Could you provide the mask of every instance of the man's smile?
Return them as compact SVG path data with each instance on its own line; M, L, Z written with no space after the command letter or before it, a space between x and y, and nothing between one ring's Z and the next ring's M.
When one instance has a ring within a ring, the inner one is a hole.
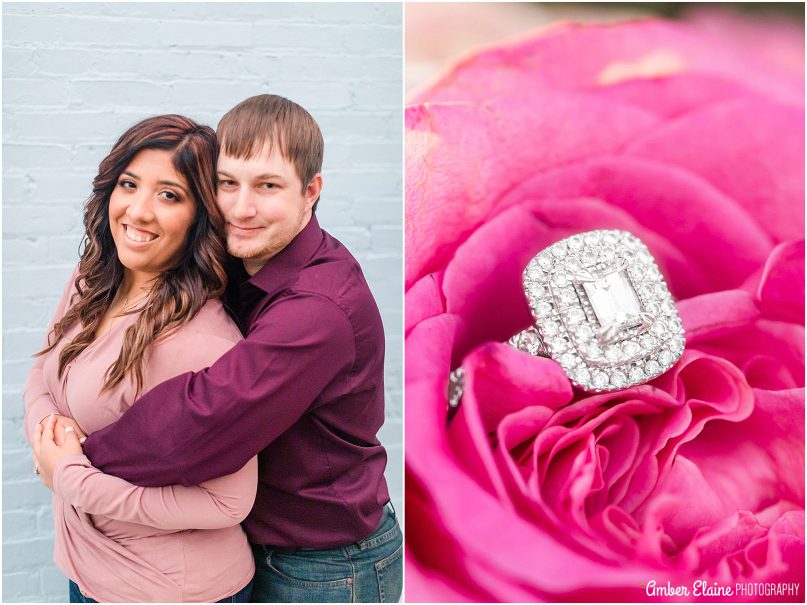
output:
M228 222L227 227L229 231L236 235L248 235L253 234L264 228L262 227L253 227L239 226Z

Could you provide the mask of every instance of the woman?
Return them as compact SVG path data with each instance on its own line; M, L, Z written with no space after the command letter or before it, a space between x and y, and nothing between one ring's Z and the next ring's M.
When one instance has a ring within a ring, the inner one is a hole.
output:
M67 284L25 389L25 435L33 444L37 471L53 493L56 565L69 577L71 602L113 601L181 602L186 601L248 602L255 565L246 537L239 524L253 505L257 483L257 462L254 458L236 473L193 487L142 488L96 470L82 453L76 433L87 434L117 420L141 393L174 375L207 367L242 337L217 298L226 285L223 220L215 202L216 141L214 131L181 116L170 115L146 119L125 132L101 164L85 209L86 242L78 267Z

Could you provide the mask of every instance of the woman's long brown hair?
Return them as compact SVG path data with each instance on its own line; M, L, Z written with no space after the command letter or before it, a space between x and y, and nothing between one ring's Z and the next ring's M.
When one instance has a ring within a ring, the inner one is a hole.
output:
M215 178L217 158L217 145L214 131L180 115L164 115L146 119L126 131L99 165L99 171L93 182L93 193L85 204L84 223L86 231L75 285L77 292L68 310L49 335L48 346L36 355L42 355L52 350L74 323L80 321L82 329L60 353L58 375L61 380L68 365L94 341L96 332L122 283L125 270L119 259L109 224L109 201L119 177L137 154L147 148L173 151L173 166L185 178L196 206L195 218L187 234L182 257L178 264L162 272L154 281L142 312L134 324L127 328L119 357L108 370L101 393L113 388L128 375L134 377L138 394L142 389L145 356L150 345L191 320L209 299L220 296L226 287L225 265L227 256L224 240L224 220L216 202Z

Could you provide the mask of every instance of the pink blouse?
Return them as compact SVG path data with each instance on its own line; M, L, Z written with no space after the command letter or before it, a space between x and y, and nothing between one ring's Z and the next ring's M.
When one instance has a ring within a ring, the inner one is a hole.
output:
M194 486L140 487L94 469L85 455L75 454L64 458L55 468L53 506L55 529L55 562L63 573L76 582L85 595L98 601L135 602L214 602L240 591L254 575L254 561L245 533L239 524L248 514L254 502L257 486L257 458L253 458L238 472ZM37 359L29 375L24 393L26 411L24 430L30 442L34 427L50 412L73 418L87 435L119 419L136 398L134 382L127 380L99 395L106 371L119 355L125 330L137 320L137 313L119 318L67 367L63 381L57 377L59 351L80 331L74 324L54 350ZM206 368L242 338L219 301L209 301L190 322L149 348L144 369L144 393L165 380L182 373ZM75 272L66 287L48 331L64 315L74 292Z

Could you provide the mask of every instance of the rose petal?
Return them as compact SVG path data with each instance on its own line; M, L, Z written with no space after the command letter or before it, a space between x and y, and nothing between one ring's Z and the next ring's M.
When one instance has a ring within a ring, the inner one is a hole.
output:
M760 98L758 95L739 83L718 77L697 73L691 74L671 75L667 77L647 79L632 79L621 81L596 91L597 95L619 102L639 107L665 118L674 118L731 100L747 98Z
M541 406L553 411L568 403L573 395L571 383L559 364L547 358L533 356L505 344L490 343L477 349L465 359L463 365L466 372L466 394L468 398L463 404L463 408L469 411L473 410L480 422L480 428L487 434L495 430L505 417L529 406Z
M522 203L519 207L529 210L533 214L544 224L551 227L554 241L585 231L607 228L627 230L641 239L648 247L658 262L663 274L670 276L683 274L687 276L686 286L693 291L708 289L712 278L694 264L688 257L671 242L656 232L639 223L626 209L613 205L602 199L583 197L584 198L540 199ZM527 194L519 189L518 194L530 197L541 197L534 193ZM510 196L506 196L504 203L510 205Z
M468 469L469 474L502 498L507 500L507 490L502 480L493 452L489 435L495 432L500 420L507 415L527 407L543 407L550 411L559 407L571 399L572 389L568 379L558 364L545 358L537 358L514 349L507 345L491 343L476 350L462 361L465 372L465 388L461 407L452 421L449 433L449 439L456 457Z
M675 458L669 473L659 485L642 516L644 523L651 526L661 525L666 533L681 547L685 546L698 529L709 527L725 517L730 511L703 475L698 466L679 453Z
M804 503L804 422L803 389L773 392L754 389L755 400L753 413L744 421L739 423L713 422L706 426L698 438L681 446L679 453L697 465L706 480L730 510L758 510L764 503L784 499Z
M789 75L796 81L804 79L804 28L796 21L774 16L759 15L750 21L739 13L716 9L715 5L701 4L694 5L687 10L686 21L700 32L704 33L722 46L731 45L733 50L743 53L753 52L759 60L768 66L768 71Z
M412 454L407 457L407 466L418 478L423 473L428 473L430 455L439 452L443 455L449 455L446 439L447 390L451 359L452 342L456 333L458 322L457 317L442 315L424 321L417 325L406 339L405 353L406 359L406 408L409 412L406 418L406 443ZM422 458L421 452L429 452L429 456Z
M798 583L799 588L796 596L803 602L805 593L804 584L805 554L805 515L803 509L785 512L773 525L768 532L768 550L765 561L772 559L779 561L784 569L775 579L781 582ZM789 601L793 599L781 599ZM766 572L765 576L770 577ZM763 573L768 570L763 569Z
M568 591L581 590L593 584L608 588L634 586L649 572L629 566L616 568L593 561L571 549L559 547L556 539L531 523L509 513L510 509L472 479L450 454L445 437L445 409L439 402L444 401L449 351L456 320L449 316L439 316L424 321L412 330L407 340L407 366L417 360L417 373L411 379L407 371L407 467L413 478L419 483L434 505L434 515L444 523L447 532L456 539L458 547L471 559L485 560L489 568L499 570L512 579L510 586L533 586L537 590L563 594ZM580 575L570 576L563 571L572 568L579 570ZM487 555L492 550L498 553L494 562ZM498 597L507 599L509 592L499 592ZM541 568L544 572L536 577L533 569ZM514 588L514 595L522 595L524 591ZM456 510L465 510L464 515L455 515ZM469 508L464 506L469 500L475 504ZM475 528L473 532L463 531L469 527Z
M405 332L407 336L416 325L424 320L445 312L445 304L439 284L435 275L429 274L417 282L405 293Z
M804 328L793 324L760 319L750 324L737 326L730 332L718 330L710 334L703 331L690 346L706 353L724 358L745 372L747 381L753 386L769 389L785 389L804 385ZM762 364L778 364L781 368L775 373L771 373L760 376L758 370ZM781 374L782 380L776 379Z
M483 107L431 104L407 108L406 116L407 179L406 184L406 282L408 286L428 272L444 264L459 243L490 214L503 194L523 179L563 164L614 151L657 123L657 119L638 109L583 99L561 93L551 93L536 96L522 95L515 99L503 99ZM541 145L529 144L531 140L541 140ZM540 107L541 111L526 111L531 107Z
M731 515L715 525L697 532L684 555L689 561L689 566L701 573L706 572L721 583L729 583L735 581L738 577L743 575L742 570L731 569L731 564L737 553L741 553L753 540L764 535L765 531L753 514L746 512L739 512Z
M757 292L761 308L766 315L772 318L797 323L804 324L805 314L804 302L805 298L804 277L805 272L804 257L804 240L780 244L772 251L765 265Z
M771 240L749 213L705 181L688 172L674 166L625 156L576 163L523 181L502 199L499 207L508 207L528 198L533 206L543 199L598 198L625 210L646 229L661 234L688 259L690 265L709 277L708 290L735 288L763 262L772 247ZM687 271L673 272L675 265L665 268L664 250L651 249L669 280L673 293L682 298L702 293L692 287Z
M694 345L702 340L736 332L739 329L744 328L759 318L760 314L752 296L744 290L730 290L726 291L709 293L683 300L676 305L681 317L688 345Z
M434 566L422 565L412 553L412 547L408 546L405 557L406 581L406 603L437 603L482 602L491 598L470 594L467 588L474 585L473 581L464 586L459 585L455 580L455 576L450 573L439 574L434 571ZM445 544L441 542L441 549ZM425 523L420 527L426 527Z
M546 227L524 210L516 207L476 230L469 239L458 248L452 262L446 270L443 287L448 311L462 317L469 329L461 335L457 347L460 355L477 344L490 340L503 341L532 323L522 284L522 273L528 262L551 238Z
M707 181L739 204L779 241L802 237L804 232L804 148L804 107L787 107L759 99L743 99L712 106L689 114L658 129L632 143L625 152L629 155L654 160L690 171Z
M754 596L754 583L790 583L797 588L796 594L773 595L771 600L792 601L804 593L803 582L804 558L804 511L786 511L768 528L760 523L761 517L747 512L736 513L710 528L698 532L684 553L684 558L703 575L718 583L744 585L746 592L739 592L736 596L744 600ZM778 504L762 512L762 516L767 516L770 509L782 509Z
M461 62L435 84L423 90L413 101L419 103L427 101L482 102L494 96L517 96L525 89L543 89L588 90L630 80L645 80L693 74L703 75L737 83L748 89L789 102L803 101L803 81L775 69L747 49L727 48L723 40L714 41L686 30L686 25L668 21L646 19L616 24L565 24L521 42L493 47ZM791 52L799 52L791 46Z
M454 602L475 602L491 600L490 593L481 592L467 570L466 554L448 531L435 511L434 506L421 484L411 473L406 473L406 505L408 522L427 531L418 531L407 535L406 568L406 602L429 602L436 599ZM435 541L440 544L440 548L433 548Z

